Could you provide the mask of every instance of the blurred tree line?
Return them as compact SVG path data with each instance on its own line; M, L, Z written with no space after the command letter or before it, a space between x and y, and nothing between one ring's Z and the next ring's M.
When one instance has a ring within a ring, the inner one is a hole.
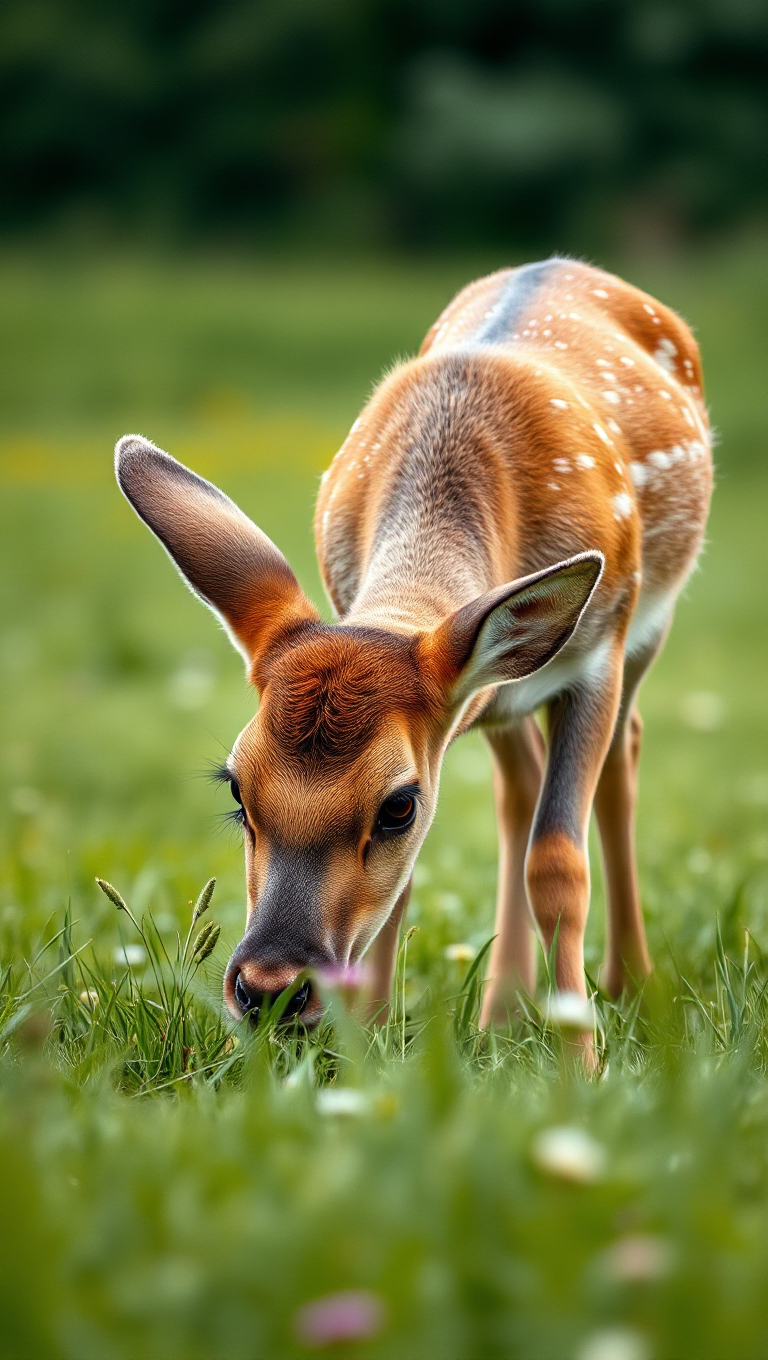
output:
M460 245L505 241L586 248L631 236L663 239L717 229L764 212L768 201L768 3L764 0L119 0L3 0L0 15L0 230L17 233L61 223L187 238L237 233L250 239L325 240L345 246L394 243Z

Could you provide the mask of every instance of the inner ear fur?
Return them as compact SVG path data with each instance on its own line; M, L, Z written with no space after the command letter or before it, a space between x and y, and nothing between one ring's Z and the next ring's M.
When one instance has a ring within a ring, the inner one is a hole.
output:
M604 559L601 552L585 552L536 573L490 590L453 613L425 638L427 653L453 703L461 704L480 688L518 680L536 671L554 657L572 635L602 574Z
M138 515L158 538L190 587L221 619L234 642L250 666L253 679L255 665L279 634L301 623L317 619L317 612L306 598L284 556L274 544L225 494L140 435L126 435L116 444L115 467L118 484Z

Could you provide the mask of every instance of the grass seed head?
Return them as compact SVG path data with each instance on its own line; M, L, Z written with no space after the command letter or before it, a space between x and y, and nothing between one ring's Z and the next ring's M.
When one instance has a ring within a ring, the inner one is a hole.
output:
M109 900L119 909L127 912L128 910L126 903L116 888L108 882L96 876L96 882L100 889Z
M220 934L220 926L212 922L207 922L199 933L193 947L193 958L200 964L211 955L217 944Z
M193 927L196 923L209 908L216 885L216 878L211 878L205 885L198 898L193 911L192 920Z

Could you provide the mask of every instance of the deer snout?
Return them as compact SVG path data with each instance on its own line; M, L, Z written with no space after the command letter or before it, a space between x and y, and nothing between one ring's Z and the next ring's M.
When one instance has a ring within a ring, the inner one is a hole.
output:
M238 958L239 949L232 958L225 974L224 991L226 1004L235 1018L240 1019L247 1015L256 1024L264 1006L271 1007L289 989L293 987L304 966L288 965L278 967L261 965L253 960ZM308 978L298 986L285 1004L281 1018L284 1023L300 1016L302 1024L308 1027L316 1023L323 1010Z

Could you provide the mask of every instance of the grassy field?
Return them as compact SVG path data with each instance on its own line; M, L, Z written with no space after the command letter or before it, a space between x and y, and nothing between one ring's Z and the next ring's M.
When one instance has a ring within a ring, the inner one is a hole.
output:
M218 483L285 549L307 590L320 600L310 529L316 482L380 371L410 349L463 280L500 260L321 264L0 255L0 663L4 696L0 717L0 1350L4 1356L97 1360L293 1357L310 1353L446 1360L757 1360L768 1353L768 654L766 496L768 265L749 244L676 265L623 265L628 275L681 309L698 331L720 444L718 484L706 554L681 603L670 643L642 693L646 732L638 833L643 895L656 974L640 1007L598 1001L603 1063L599 1080L571 1071L535 1005L516 1029L493 1038L477 1034L477 973L445 950L477 956L492 933L496 843L487 754L479 737L465 738L449 752L439 812L420 860L392 1022L375 1038L361 1031L331 996L331 1024L307 1043L266 1025L246 1034L221 1015L220 974L243 921L242 850L220 819L228 799L204 778L254 709L239 659L117 493L110 464L115 437L137 428ZM207 917L222 929L209 958L182 953L196 895L212 875L218 883ZM587 966L597 972L605 924L597 853ZM96 874L117 884L137 924L97 891Z

